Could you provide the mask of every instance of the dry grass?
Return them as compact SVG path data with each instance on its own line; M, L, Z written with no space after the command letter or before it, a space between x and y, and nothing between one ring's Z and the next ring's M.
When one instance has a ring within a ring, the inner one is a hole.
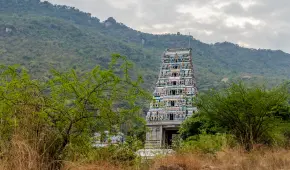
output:
M174 155L158 158L155 159L149 168L140 165L131 167L121 163L119 164L114 164L107 161L99 161L91 163L65 162L65 166L61 170L135 170L139 169L144 170L215 170L278 170L276 169L285 170L290 169L290 150L280 149L260 148L249 153L246 152L241 149L229 149L216 153L215 155L211 154L205 154L195 151L184 153L178 153ZM41 156L22 140L18 139L15 139L9 153L2 156L0 162L0 170L47 170L48 168Z
M90 164L73 163L66 163L66 165L61 169L64 170L121 170L125 168L126 167L123 167L111 164L112 163L101 161L103 162L98 162Z
M290 169L290 151L283 149L270 149L264 148L248 153L240 149L231 149L219 152L215 155L209 154L204 154L196 152L180 153L174 155L168 156L161 158L156 158L150 168L146 168L141 166L139 168L133 167L118 166L105 162L99 162L92 164L75 164L71 163L66 166L63 170L107 170L127 170L132 169L136 170L139 169L143 170L147 169L152 170L286 170Z
M100 161L96 161L92 163L87 163L69 162L65 162L65 166L60 170L137 170L141 169L143 170L145 166L144 165L142 169L141 167L142 165L138 163L139 164L130 164L122 162L101 161Z
M153 170L208 170L212 169L217 170L276 170L278 169L283 170L290 169L290 151L282 149L263 149L247 153L239 149L229 150L219 152L215 155L209 155L197 153L189 153L179 154L158 159L154 163L151 168Z
M0 170L34 170L47 169L47 164L42 160L42 156L38 154L38 152L33 148L24 140L16 136L14 136L11 142L11 147L7 148L7 152L3 153L0 164Z

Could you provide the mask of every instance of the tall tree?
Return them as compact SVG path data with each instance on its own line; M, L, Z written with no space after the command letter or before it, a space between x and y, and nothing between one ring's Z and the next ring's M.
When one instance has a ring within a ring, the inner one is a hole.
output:
M273 134L282 132L277 130L283 125L283 114L290 114L284 112L280 113L282 109L288 108L288 99L289 95L286 86L281 86L268 90L263 87L248 87L241 83L237 84L232 84L228 89L221 91L217 91L211 90L208 94L200 96L197 101L197 103L199 110L199 114L208 117L212 122L216 122L220 127L224 127L237 138L237 139L247 150L251 150L254 143L268 143L273 141Z
M50 105L46 111L49 121L54 125L57 130L62 142L58 147L58 152L61 153L70 142L74 145L74 140L78 140L75 143L79 146L85 146L78 144L89 141L84 137L90 137L96 132L107 130L111 132L118 132L123 124L129 123L137 117L140 108L135 104L139 99L148 95L139 85L143 82L140 76L135 82L130 77L129 72L133 65L123 56L116 54L112 56L112 61L110 64L108 69L102 69L98 66L93 69L92 71L82 75L78 75L75 70L65 73L61 73L54 71L54 75L49 83L50 97L48 98Z
M135 103L150 96L140 86L143 78L139 77L133 80L130 75L130 71L132 68L132 63L126 60L126 57L114 53L112 60L107 69L104 69L99 66L95 67L92 71L81 74L74 70L63 73L57 71L53 71L53 75L48 81L44 82L31 79L26 71L13 67L2 66L0 70L0 134L1 138L0 151L9 150L13 144L13 138L19 136L26 141L31 148L41 155L41 159L45 161L45 165L51 166L50 169L58 169L61 165L54 160L63 160L75 150L81 154L86 153L92 146L92 140L96 132L101 132L107 130L113 133L119 132L126 127L130 133L134 132L129 128L137 124L143 127L145 123L140 117L139 113L140 107ZM140 134L139 130L136 135Z

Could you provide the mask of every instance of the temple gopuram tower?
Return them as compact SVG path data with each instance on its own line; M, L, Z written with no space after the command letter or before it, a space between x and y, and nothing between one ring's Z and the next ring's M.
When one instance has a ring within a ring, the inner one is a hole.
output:
M197 108L193 104L193 100L196 95L197 91L192 60L191 48L179 48L177 49L166 49L162 57L162 62L159 77L155 89L153 96L153 100L150 105L150 108L146 116L147 126L149 130L146 134L146 141L145 148L161 148L172 145L172 140L177 133L180 126L182 122L196 112Z

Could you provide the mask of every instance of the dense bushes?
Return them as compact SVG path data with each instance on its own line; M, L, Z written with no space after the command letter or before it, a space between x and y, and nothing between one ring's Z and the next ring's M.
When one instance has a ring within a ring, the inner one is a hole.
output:
M180 131L182 136L188 140L191 139L196 139L191 142L198 147L200 147L200 142L206 144L207 140L209 145L215 144L219 145L216 141L219 137L218 133L230 134L234 136L237 141L240 145L244 146L246 150L251 150L255 144L262 144L272 146L276 145L285 146L289 138L287 135L290 129L290 123L289 119L290 115L288 102L289 98L287 85L279 86L269 90L264 87L260 87L256 86L252 87L248 87L242 83L233 84L227 89L218 91L210 90L207 94L201 95L197 98L196 103L199 109L198 115L193 116L184 122ZM203 134L209 134L204 137Z
M183 143L180 149L181 149L181 152L186 152L199 151L203 153L211 153L213 154L224 149L226 149L231 147L238 146L235 144L237 144L233 136L232 135L220 134L214 134L216 135L208 134L201 134L193 136L192 136L186 139L186 141L183 141Z

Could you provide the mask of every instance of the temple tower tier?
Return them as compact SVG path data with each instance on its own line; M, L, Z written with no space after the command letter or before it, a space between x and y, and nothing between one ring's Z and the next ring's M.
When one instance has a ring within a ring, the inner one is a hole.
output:
M173 138L178 132L178 130L182 122L187 118L193 115L197 110L193 103L193 100L197 93L196 83L194 75L194 71L192 61L192 57L191 48L180 48L176 49L166 49L162 56L162 63L160 68L160 72L153 96L153 100L150 104L150 108L146 115L147 126L149 130L146 134L146 141L145 148L161 148L171 146Z

